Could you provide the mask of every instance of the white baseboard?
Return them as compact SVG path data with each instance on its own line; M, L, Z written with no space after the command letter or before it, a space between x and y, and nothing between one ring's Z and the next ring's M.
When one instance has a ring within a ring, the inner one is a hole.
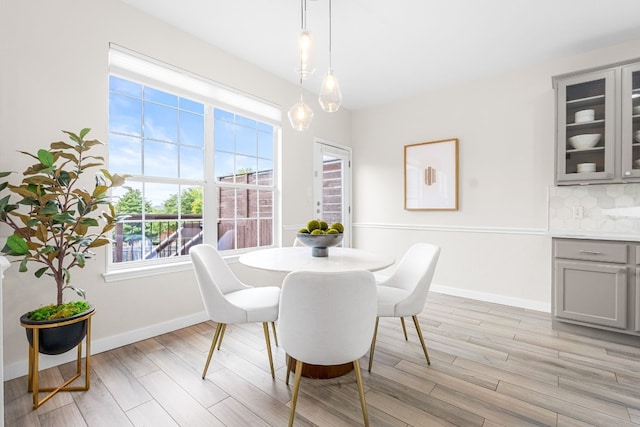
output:
M143 328L135 329L119 335L112 336L97 340L92 340L91 345L91 354L93 355L146 339L186 327L209 320L205 310L191 315L175 319ZM61 355L52 356L50 355L40 355L39 362L39 366L40 370L70 362L76 359L77 351L70 351ZM28 366L28 360L26 359L4 366L4 381L9 380L23 376L27 374Z
M430 288L431 291L448 295L457 296L481 301L495 303L543 312L550 313L551 311L551 303L537 301L494 294L458 288L449 287L435 284L432 284Z

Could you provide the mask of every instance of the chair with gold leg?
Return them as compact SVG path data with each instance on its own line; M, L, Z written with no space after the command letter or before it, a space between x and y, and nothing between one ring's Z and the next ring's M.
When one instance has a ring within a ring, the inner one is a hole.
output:
M282 287L278 325L281 343L288 356L287 378L292 367L291 358L296 360L294 386L291 404L289 426L292 426L296 411L296 405L304 364L323 365L338 365L348 363L353 363L365 426L369 424L368 415L361 375L359 360L367 351L371 342L376 315L376 286L373 274L367 271L327 272L300 272L291 272L284 280Z
M427 364L431 364L417 316L423 310L440 253L440 248L436 245L425 243L419 243L411 246L391 274L377 283L377 294L378 306L373 339L371 345L368 370L371 371L373 362L379 319L381 317L400 317L405 340L408 340L404 317L411 317L417 332Z
M272 324L276 346L278 342L274 325L277 319L280 288L275 286L253 287L242 283L232 272L215 247L207 244L194 245L190 250L190 255L205 307L211 320L217 323L216 328L206 363L202 375L204 380L216 346L220 348L227 324L237 324L259 322L263 324L263 328L269 361L271 376L275 378L271 349L268 324Z

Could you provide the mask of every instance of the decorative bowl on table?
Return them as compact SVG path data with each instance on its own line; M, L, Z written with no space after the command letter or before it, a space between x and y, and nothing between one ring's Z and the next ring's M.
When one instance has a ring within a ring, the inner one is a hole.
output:
M602 134L583 134L581 135L576 135L568 138L570 144L576 149L586 149L593 148L600 140Z
M305 246L312 248L312 256L317 257L328 257L328 248L340 244L343 238L343 233L335 234L321 234L299 233L297 235L298 240Z

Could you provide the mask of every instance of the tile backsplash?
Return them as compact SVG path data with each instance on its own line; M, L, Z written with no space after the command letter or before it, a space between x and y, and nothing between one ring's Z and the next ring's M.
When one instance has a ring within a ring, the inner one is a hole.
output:
M549 231L583 232L624 233L640 234L640 208L635 212L628 210L620 216L613 216L611 210L608 215L606 210L617 209L620 215L620 208L640 207L640 182L632 184L591 185L577 186L562 186L549 188Z

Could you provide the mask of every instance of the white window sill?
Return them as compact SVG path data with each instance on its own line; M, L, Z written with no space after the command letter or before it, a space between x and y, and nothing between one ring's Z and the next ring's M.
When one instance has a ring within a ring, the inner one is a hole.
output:
M113 269L114 270L102 274L104 281L107 283L157 275L162 275L168 273L179 272L193 269L191 261L187 259L188 260L178 262L157 264L144 266L137 266L129 268ZM227 263L237 262L238 255L234 255L224 258Z

